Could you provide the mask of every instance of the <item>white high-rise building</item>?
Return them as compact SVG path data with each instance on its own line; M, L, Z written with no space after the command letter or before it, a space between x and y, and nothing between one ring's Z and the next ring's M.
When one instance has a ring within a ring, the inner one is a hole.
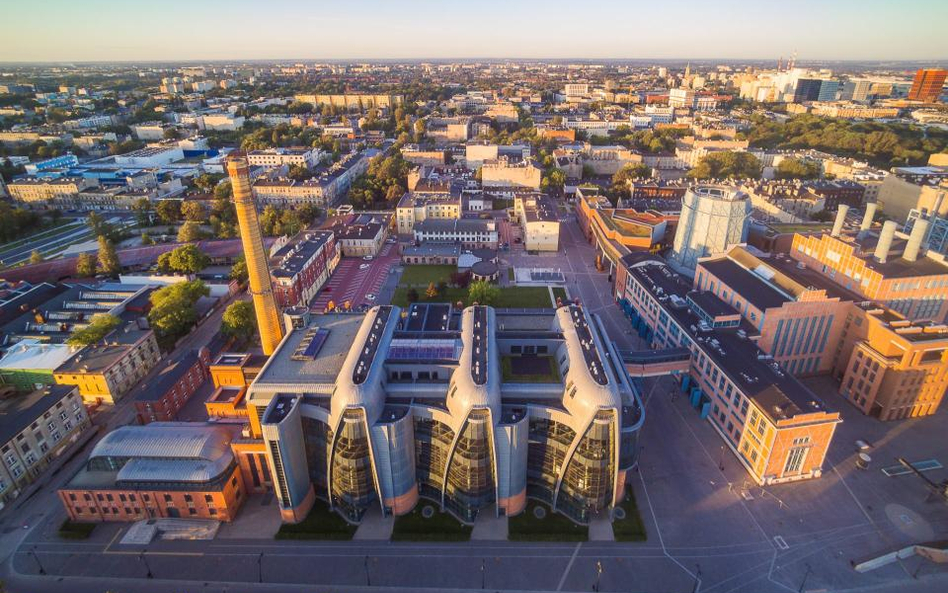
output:
M682 198L682 208L673 243L673 250L669 257L671 266L682 273L693 275L699 258L725 252L732 245L745 242L752 208L748 195L732 186L702 185L690 188Z

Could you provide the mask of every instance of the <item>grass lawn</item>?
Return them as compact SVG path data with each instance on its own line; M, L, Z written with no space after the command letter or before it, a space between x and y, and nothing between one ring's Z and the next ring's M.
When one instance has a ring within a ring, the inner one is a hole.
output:
M283 524L275 535L275 539L300 540L351 540L357 526L350 525L336 513L330 510L327 503L317 499L311 511L303 521L297 524Z
M525 356L519 357L501 356L502 381L506 382L517 383L559 383L561 379L553 357L547 356Z
M503 308L552 308L547 287L506 287L500 289L500 296L492 306ZM426 298L423 289L416 289L419 294L419 302L446 302L454 304L460 300L466 307L469 303L467 289L449 287L442 293L431 299ZM392 304L402 307L407 307L409 303L407 297L408 288L400 285L394 292Z
M507 269L508 273L508 280L512 282L515 281L515 274L514 269L515 268L511 267Z
M399 284L401 286L422 286L426 287L432 282L437 285L439 281L449 282L451 274L457 271L456 267L451 265L409 265L405 266Z
M98 523L89 523L73 522L67 519L60 525L58 536L64 539L88 539L96 527Z
M454 517L447 513L442 513L438 511L436 503L421 500L410 513L396 517L391 537L392 541L469 541L472 530L471 526L463 524ZM422 514L424 508L430 508L435 513L429 519Z
M524 512L508 519L508 539L512 541L546 541L575 542L588 541L588 527L575 524L571 520L560 514L552 512L549 506L530 499ZM536 517L535 512L536 508L542 508L546 514L542 519Z
M550 290L552 290L554 300L559 299L565 304L568 299L567 294L565 288L561 287L554 287Z
M618 505L625 513L625 517L621 519L616 518L613 523L613 530L615 541L646 541L647 535L642 518L638 510L633 491L631 487L627 486L625 499Z

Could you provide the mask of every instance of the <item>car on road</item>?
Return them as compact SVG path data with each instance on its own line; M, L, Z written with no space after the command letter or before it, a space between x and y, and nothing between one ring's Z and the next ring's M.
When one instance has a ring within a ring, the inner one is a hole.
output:
M367 263L362 263L364 264L360 264L359 268L360 270L364 270L370 268L371 266L371 265Z
M372 261L374 258L375 257L371 255L367 255L363 257L364 262L365 261Z
M365 296L366 300L371 301L375 301L377 297L376 296L374 293L367 293Z

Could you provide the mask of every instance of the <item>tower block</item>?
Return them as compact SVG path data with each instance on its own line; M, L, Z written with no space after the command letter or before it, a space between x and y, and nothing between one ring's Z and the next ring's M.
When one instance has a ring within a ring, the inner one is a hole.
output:
M227 160L227 167L232 186L235 206L243 249L247 265L250 291L252 296L263 353L269 355L275 351L283 335L282 325L272 290L267 253L264 245L257 212L253 199L247 161L241 156L235 156Z

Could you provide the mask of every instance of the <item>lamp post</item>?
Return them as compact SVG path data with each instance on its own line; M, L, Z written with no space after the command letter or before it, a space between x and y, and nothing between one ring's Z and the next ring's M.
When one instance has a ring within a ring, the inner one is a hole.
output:
M594 585L594 591L599 592L600 590L600 583L602 572L602 566L601 561L596 561L596 572L597 570L596 579Z
M147 561L145 554L145 549L139 555L139 559L142 561L146 568L147 573L146 577L150 579L154 578L154 576Z
M806 571L803 577L803 579L798 590L798 593L802 593L804 589L807 579L809 575L812 571L811 567L807 562L806 567Z
M34 546L30 549L30 553L33 557L38 567L40 575L45 575L47 574L38 557L36 553L36 546Z
M258 581L259 583L263 583L262 561L263 561L264 553L260 553L258 556Z
M725 449L724 445L721 445L720 447L719 466L719 470L722 471L724 470L724 455Z
M481 589L486 589L486 559L482 559L481 565L480 569L482 578Z
M369 569L369 557L367 554L364 558L364 568L366 580L366 585L371 586L370 576Z

